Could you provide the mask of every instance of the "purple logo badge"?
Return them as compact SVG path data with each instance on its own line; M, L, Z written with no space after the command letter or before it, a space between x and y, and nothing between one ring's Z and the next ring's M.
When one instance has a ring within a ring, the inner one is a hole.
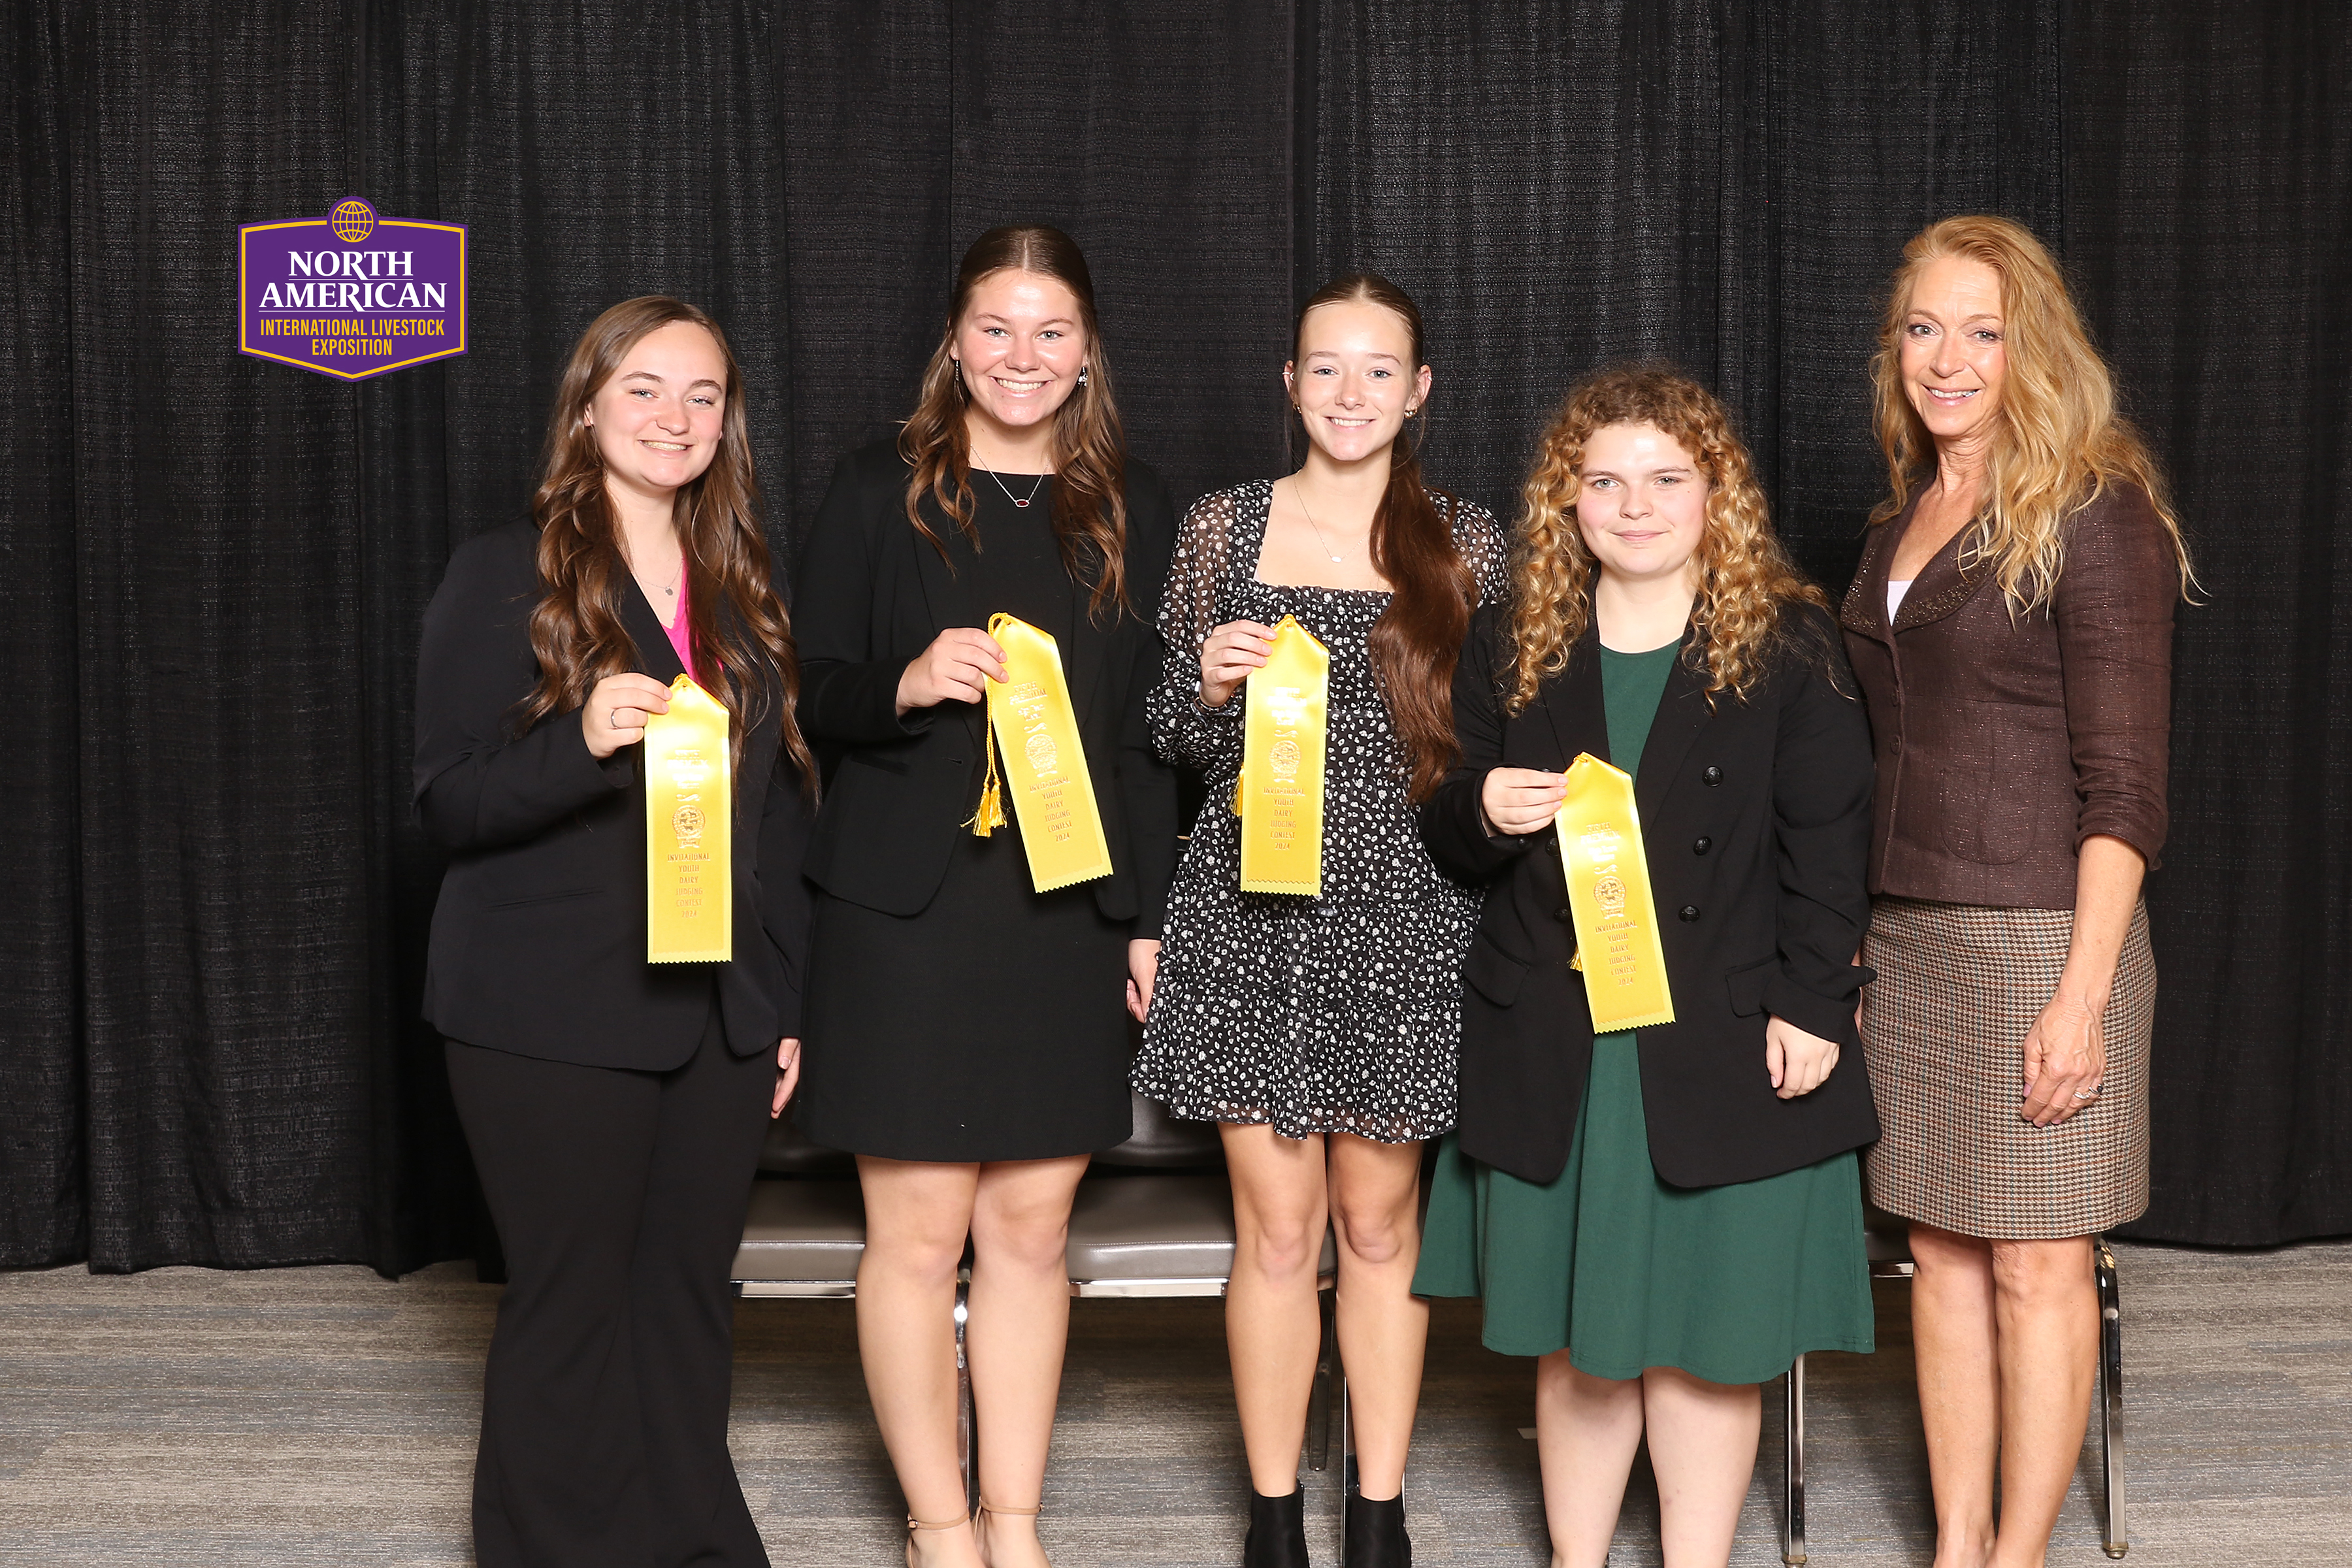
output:
M466 230L462 226L383 217L363 199L352 197L337 204L326 217L249 226L239 228L240 352L350 381L467 352Z

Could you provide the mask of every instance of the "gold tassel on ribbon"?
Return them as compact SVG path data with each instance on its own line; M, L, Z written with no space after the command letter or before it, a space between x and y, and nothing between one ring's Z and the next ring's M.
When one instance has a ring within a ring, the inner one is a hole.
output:
M1571 966L1584 973L1594 1031L1603 1033L1673 1023L1675 1016L1631 776L1588 753L1580 753L1566 773L1567 790L1555 821L1579 950Z
M1019 825L1035 890L1042 892L1111 875L1113 867L1056 642L1051 636L1009 615L997 614L987 629L1005 652L1006 679L987 685L988 760L980 807L968 825L982 838L1005 824L1004 801L1009 795Z
M1319 896L1324 818L1329 661L1327 649L1287 614L1276 624L1267 665L1253 673L1247 683L1243 763L1234 808L1242 817L1240 886L1244 891Z
M648 961L654 963L730 962L732 921L731 804L729 715L724 707L686 675L673 681L667 713L648 715L642 746L646 803Z

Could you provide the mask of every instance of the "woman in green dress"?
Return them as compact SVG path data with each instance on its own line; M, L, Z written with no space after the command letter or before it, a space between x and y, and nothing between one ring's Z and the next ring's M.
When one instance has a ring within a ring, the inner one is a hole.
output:
M1496 1352L1537 1357L1538 1437L1555 1568L1600 1568L1608 1551L1633 1460L1645 1433L1659 1486L1665 1563L1679 1568L1727 1563L1755 1460L1762 1383L1808 1351L1874 1348L1855 1155L1879 1131L1865 1074L1835 1068L1855 1037L1873 782L1869 733L1822 594L1798 576L1774 536L1748 459L1716 399L1676 372L1627 366L1580 384L1546 431L1524 498L1511 599L1479 612L1457 669L1453 700L1461 759L1422 813L1422 835L1440 868L1488 891L1466 965L1458 1129L1441 1147L1415 1289L1424 1295L1484 1297L1484 1342ZM1604 818L1644 855L1652 907L1622 883L1585 889L1655 933L1672 1021L1596 1034L1554 820L1580 753L1632 774L1633 812Z

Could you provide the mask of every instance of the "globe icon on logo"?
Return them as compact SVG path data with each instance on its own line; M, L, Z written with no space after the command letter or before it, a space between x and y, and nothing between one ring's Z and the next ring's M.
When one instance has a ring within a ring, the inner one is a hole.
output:
M375 226L376 217L371 207L362 200L352 198L341 202L333 208L330 216L331 226L339 238L348 243L358 244L367 239Z

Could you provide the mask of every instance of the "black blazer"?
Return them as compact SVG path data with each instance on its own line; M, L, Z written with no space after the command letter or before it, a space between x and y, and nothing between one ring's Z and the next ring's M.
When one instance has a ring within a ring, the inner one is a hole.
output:
M1636 801L1677 1022L1639 1031L1643 1094L1653 1166L1666 1183L1693 1188L1760 1179L1874 1141L1880 1132L1853 1018L1858 989L1874 974L1853 963L1869 911L1864 886L1874 772L1863 706L1833 688L1820 661L1832 661L1851 688L1828 615L1806 607L1745 701L1722 694L1711 706L1685 654L1671 674L1637 769ZM1458 1130L1465 1153L1531 1182L1549 1183L1564 1168L1587 1077L1593 1033L1582 976L1567 966L1575 946L1554 830L1521 837L1487 835L1478 811L1485 773L1497 765L1560 771L1581 752L1610 759L1597 634L1589 628L1567 664L1517 719L1505 715L1496 682L1510 674L1507 604L1480 611L1456 670L1453 699L1463 758L1421 812L1422 836L1439 867L1464 882L1490 884L1480 924L1466 959ZM1811 1095L1783 1101L1772 1090L1764 1058L1768 1013L1843 1047L1839 1066Z
M835 897L897 916L918 914L937 894L956 841L976 807L983 765L984 705L953 700L898 716L895 698L903 669L947 627L984 627L992 610L971 591L971 547L927 496L925 517L946 544L952 564L911 526L903 507L909 470L888 440L847 454L838 463L795 572L794 619L803 673L800 719L809 737L826 745L829 779L805 866L809 879ZM1156 676L1162 648L1154 625L1175 528L1167 490L1148 467L1128 460L1126 578L1133 611L1098 626L1078 591L1069 625L1045 627L1060 648L1115 870L1090 885L1105 918L1133 922L1136 938L1158 937L1176 858L1177 810L1174 774L1153 752L1144 700Z
M744 736L735 781L733 961L725 964L647 963L645 797L635 744L600 762L588 752L578 710L549 716L516 737L509 716L538 680L527 621L540 596L534 526L519 522L479 536L457 550L425 618L418 682L414 805L428 837L453 852L433 917L424 1014L445 1037L536 1058L609 1068L667 1071L692 1058L717 997L730 1049L748 1057L797 1032L809 900L798 876L810 816L773 708ZM684 671L658 619L632 583L622 617L637 647L636 670L666 684Z

